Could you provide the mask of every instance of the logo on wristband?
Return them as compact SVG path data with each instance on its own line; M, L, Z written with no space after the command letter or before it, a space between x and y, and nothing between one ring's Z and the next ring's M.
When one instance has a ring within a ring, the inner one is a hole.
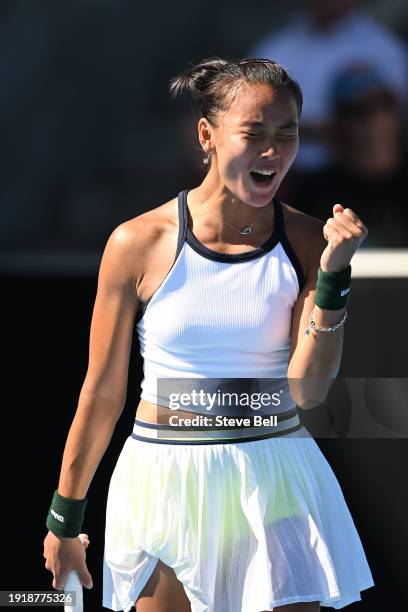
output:
M50 509L51 514L59 521L64 523L64 517L62 515L58 514L52 509Z
M341 296L347 295L345 294L349 293L350 289L351 288L346 288L348 289L341 290L341 294L340 292Z

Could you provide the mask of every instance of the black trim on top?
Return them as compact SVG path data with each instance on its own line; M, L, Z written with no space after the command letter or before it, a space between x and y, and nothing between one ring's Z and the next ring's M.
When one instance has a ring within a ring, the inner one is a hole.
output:
M235 263L252 260L260 257L271 250L275 246L279 243L283 227L282 211L280 201L275 197L273 200L275 215L275 227L271 236L261 245L252 250L241 253L231 254L218 252L208 248L199 241L188 226L187 221L188 210L187 203L187 195L189 190L185 190L180 193L183 205L183 216L186 226L186 242L197 252L201 255L211 260L222 262Z
M179 227L176 254L172 265L166 276L155 292L137 313L135 321L136 326L142 318L147 307L159 288L163 285L176 262L185 241L197 252L201 255L211 260L232 263L238 263L256 259L270 251L280 242L292 264L296 272L299 286L299 292L304 287L305 281L303 271L299 261L285 231L282 204L278 198L274 197L273 202L275 215L274 218L274 230L271 236L263 244L248 252L233 254L222 253L210 249L201 243L192 232L188 226L188 214L187 197L189 189L180 192L178 196L178 215Z
M302 268L293 248L288 239L285 229L282 202L274 196L273 201L275 215L274 220L275 227L273 232L266 242L252 250L252 251L234 254L229 254L218 252L208 248L199 241L188 226L187 219L188 210L187 201L187 197L189 190L184 190L179 195L182 205L180 209L183 219L183 225L185 228L186 242L197 252L207 258L216 261L234 263L238 263L258 258L270 251L280 242L293 266L296 272L299 286L299 292L304 287L305 281Z
M172 265L162 282L155 292L137 313L135 324L137 325L144 315L147 307L154 296L159 289L163 285L175 264L181 251L183 245L186 239L186 235L187 225L185 220L185 216L183 208L183 202L180 193L178 199L178 221L179 225L178 232L178 236L176 252Z
M302 290L305 284L305 280L302 268L293 248L289 241L285 230L283 230L281 238L281 244L284 249L294 268L296 272L299 286L299 292Z

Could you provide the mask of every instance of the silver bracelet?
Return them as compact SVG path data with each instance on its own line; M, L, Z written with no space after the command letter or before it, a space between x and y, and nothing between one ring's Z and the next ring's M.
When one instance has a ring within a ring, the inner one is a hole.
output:
M305 334L310 335L310 328L312 328L316 331L321 332L328 332L333 333L342 325L343 325L347 317L347 311L346 308L343 316L341 320L340 320L335 324L331 326L325 328L323 327L317 327L315 322L312 317L313 310L310 315L309 320L309 324L305 331Z

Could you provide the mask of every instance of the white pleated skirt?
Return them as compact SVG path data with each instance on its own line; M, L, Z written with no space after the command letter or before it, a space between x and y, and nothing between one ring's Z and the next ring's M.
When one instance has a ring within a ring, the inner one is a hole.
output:
M338 482L329 464L310 434L303 427L295 432L272 438L235 443L191 444L156 443L128 437L120 454L111 478L107 500L105 542L103 566L103 606L115 611L130 609L148 581L159 559L173 569L184 588L193 612L259 612L290 603L319 601L320 605L339 609L361 599L361 591L375 585L361 541Z

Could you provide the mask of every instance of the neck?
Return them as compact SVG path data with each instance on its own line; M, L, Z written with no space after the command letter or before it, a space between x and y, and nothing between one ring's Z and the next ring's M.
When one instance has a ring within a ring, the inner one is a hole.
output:
M261 235L265 228L270 228L274 217L274 209L272 201L265 205L251 205L239 199L224 186L216 185L208 174L199 187L189 192L190 211L194 219L205 225L215 233L222 235L239 235L228 224L240 231L253 224L251 234Z

